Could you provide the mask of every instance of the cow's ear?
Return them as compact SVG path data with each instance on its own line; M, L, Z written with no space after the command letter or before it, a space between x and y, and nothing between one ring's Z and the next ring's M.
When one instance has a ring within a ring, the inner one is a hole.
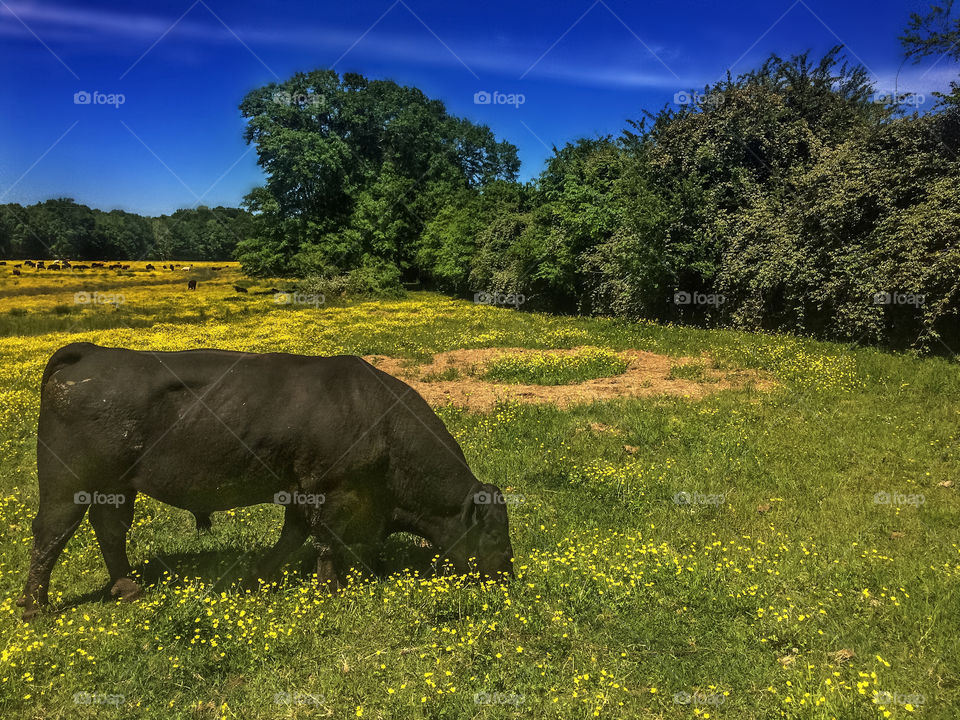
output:
M478 517L478 504L482 499L479 492L470 492L463 504L460 518L463 528L469 528L476 524Z

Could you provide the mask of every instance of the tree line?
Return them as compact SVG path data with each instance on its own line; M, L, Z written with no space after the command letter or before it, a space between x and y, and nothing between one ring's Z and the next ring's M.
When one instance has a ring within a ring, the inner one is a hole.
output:
M384 286L415 279L452 294L523 297L528 308L794 332L835 339L931 347L957 341L960 288L960 86L937 98L936 107L923 114L911 110L912 95L894 95L874 86L865 67L848 61L839 46L821 58L772 56L757 69L686 94L681 102L629 122L619 135L579 139L555 150L534 182L517 183L517 149L484 127L450 115L441 103L410 87L327 70L304 73L250 92L240 107L268 182L246 197L246 207L257 215L255 234L238 245L238 258L249 273L330 278L356 272L380 277ZM901 40L908 58L942 54L960 62L960 25L949 2L912 17Z
M77 203L71 199L52 199L27 206L12 204L0 205L0 257L16 259L123 260L231 260L239 240L253 234L254 217L244 209L200 206L157 217L148 217L119 210L106 212Z

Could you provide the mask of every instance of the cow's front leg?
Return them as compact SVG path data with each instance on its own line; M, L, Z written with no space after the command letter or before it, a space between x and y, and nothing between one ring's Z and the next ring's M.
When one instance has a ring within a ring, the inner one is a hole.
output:
M118 599L130 601L140 596L142 590L130 577L131 569L126 550L126 537L131 525L134 513L135 491L128 494L114 494L108 497L117 502L93 504L90 508L89 518L94 530L107 567L111 582L110 594Z
M257 563L253 572L247 583L249 587L258 587L261 579L269 582L275 577L286 558L301 547L309 535L310 529L305 513L295 505L286 505L284 523L279 538L273 547L264 554Z

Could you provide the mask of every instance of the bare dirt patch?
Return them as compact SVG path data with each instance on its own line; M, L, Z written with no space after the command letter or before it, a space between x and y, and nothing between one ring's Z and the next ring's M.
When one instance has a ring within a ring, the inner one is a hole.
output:
M709 357L672 357L639 350L626 350L619 353L630 362L624 374L589 380L575 384L550 386L491 382L479 378L486 364L503 354L520 354L544 351L519 348L485 348L451 351L435 354L429 363L413 364L408 360L379 355L365 356L366 360L380 369L407 382L433 406L450 404L475 410L488 411L500 400L529 403L551 403L561 407L623 397L678 396L696 399L727 389L751 386L761 390L769 390L775 383L768 377L751 369L721 370L712 367ZM702 363L706 365L701 380L670 378L671 367L689 363ZM567 350L549 350L558 354L576 354L579 348ZM436 379L449 377L455 373L455 379Z

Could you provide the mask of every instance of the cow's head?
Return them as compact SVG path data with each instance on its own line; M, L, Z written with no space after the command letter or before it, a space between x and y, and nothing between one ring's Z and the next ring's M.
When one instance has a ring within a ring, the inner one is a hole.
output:
M459 572L477 571L482 577L501 578L513 576L513 551L509 536L507 509L502 492L495 485L483 484L475 492L471 492L464 501L460 517L460 538L452 537L452 543L444 554Z

